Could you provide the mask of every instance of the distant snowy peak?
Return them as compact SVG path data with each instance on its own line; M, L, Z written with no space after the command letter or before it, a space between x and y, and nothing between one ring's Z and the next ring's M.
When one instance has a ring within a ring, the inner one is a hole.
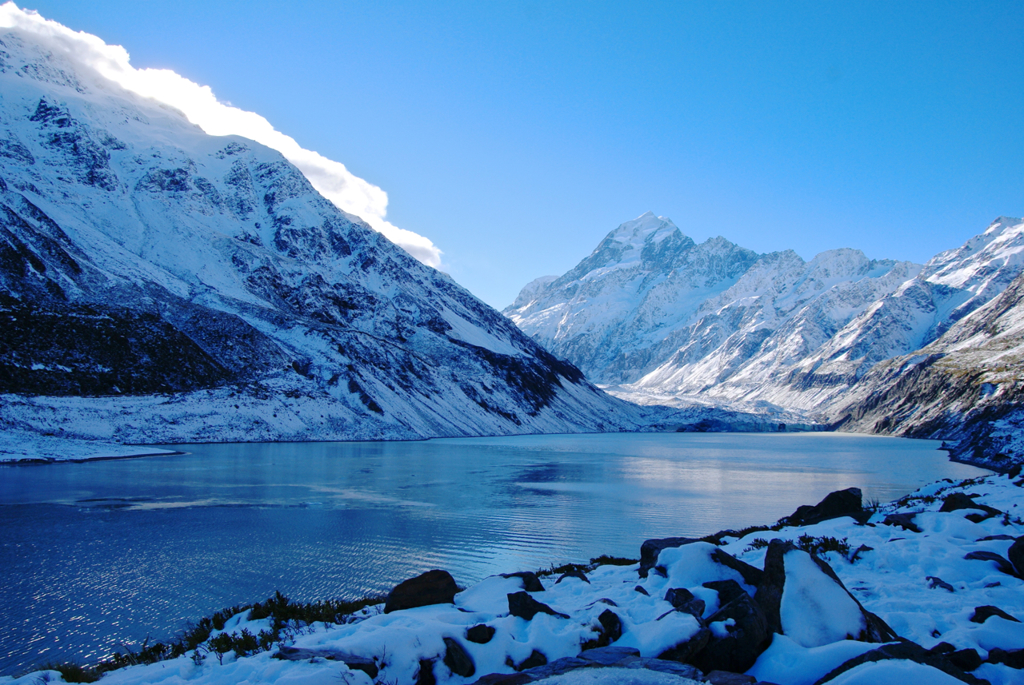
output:
M694 246L694 241L685 235L667 217L657 217L650 211L636 219L622 224L606 236L593 252L572 270L557 280L556 284L582 279L593 280L601 277L611 270L635 267L664 267L674 256Z

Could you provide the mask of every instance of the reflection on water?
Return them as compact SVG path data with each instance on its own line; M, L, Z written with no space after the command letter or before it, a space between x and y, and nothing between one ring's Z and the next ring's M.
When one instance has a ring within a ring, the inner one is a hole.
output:
M868 497L888 501L940 477L966 478L981 470L949 462L934 442L829 434L618 434L436 440L423 442L224 445L189 445L187 455L45 466L0 467L0 651L0 674L13 674L45 661L98 659L120 645L167 639L188 622L227 606L261 600L279 590L296 600L351 598L388 591L397 581L432 568L446 568L464 585L494 573L586 561L601 554L635 557L644 538L704 534L776 519L841 487L860 486Z

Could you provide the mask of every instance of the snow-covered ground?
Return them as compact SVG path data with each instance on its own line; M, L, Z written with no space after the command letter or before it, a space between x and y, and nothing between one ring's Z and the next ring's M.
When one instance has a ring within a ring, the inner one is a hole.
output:
M0 462L36 462L77 461L95 459L135 457L175 453L168 450L141 445L135 446L88 440L73 439L27 431L6 430L0 432Z
M751 583L774 550L784 549L785 583L777 601L778 631L747 672L762 682L811 685L845 663L881 646L864 640L871 611L901 637L935 652L974 650L983 662L972 674L995 684L1021 683L1024 672L996 662L1024 647L1024 623L979 612L978 607L996 607L1014 619L1024 619L1024 582L1007 560L1011 545L1024 534L1024 480L994 475L957 483L941 481L875 510L864 525L846 516L807 526L792 526L722 537L720 546L703 541L663 549L645 578L638 566L602 565L586 569L586 578L542 576L543 590L530 590L524 578L493 576L454 595L454 602L385 612L382 605L368 607L334 624L292 625L282 632L283 641L252 655L218 654L215 640L221 635L270 631L271 619L252 620L248 610L234 616L199 649L172 660L128 667L105 674L101 681L110 685L153 683L348 683L353 684L435 682L423 677L428 669L437 683L474 683L487 673L512 674L525 665L547 662L546 670L523 670L528 679L563 685L594 683L688 683L702 674L658 657L674 649L678 654L703 634L714 643L738 633L737 620L716 615L726 591L703 586L706 582L731 580L762 604L770 573L767 568L756 589ZM831 683L955 683L960 681L923 663L898 658L864 663L832 677ZM817 549L843 585L833 582L807 552L765 542L775 539ZM946 497L959 492L988 507L939 512ZM0 680L5 685L62 681L54 670ZM665 599L668 589L686 588L698 605L678 608ZM512 608L513 596L547 606L529 620ZM601 639L615 648L632 648L635 652L582 651L583 643ZM752 571L723 563L719 549L756 568ZM375 677L345 664L361 656ZM277 658L289 649L303 658L293 661Z

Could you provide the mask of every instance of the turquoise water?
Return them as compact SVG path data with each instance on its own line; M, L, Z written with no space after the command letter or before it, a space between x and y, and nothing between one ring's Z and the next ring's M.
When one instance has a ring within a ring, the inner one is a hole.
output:
M436 440L398 443L292 443L177 446L185 455L0 469L0 674L17 674L34 664L62 660L93 661L120 645L170 639L187 622L227 606L261 600L279 590L295 600L351 598L388 591L398 581L432 568L445 568L464 586L494 573L586 561L601 554L637 557L644 538L702 534L776 520L836 489L858 486L868 498L889 501L936 479L977 476L982 470L948 461L936 442L837 434L620 434Z

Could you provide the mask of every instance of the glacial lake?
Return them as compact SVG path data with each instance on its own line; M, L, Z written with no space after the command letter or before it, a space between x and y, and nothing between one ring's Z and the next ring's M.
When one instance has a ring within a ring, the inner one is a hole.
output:
M867 498L887 502L941 478L963 479L988 472L949 461L937 442L826 433L783 434L617 434L432 440L420 442L232 444L173 446L185 455L27 466L0 466L0 675L20 674L33 665L66 660L93 662L120 645L170 639L190 621L225 607L262 600L279 590L294 600L355 598L388 591L396 582L433 568L447 569L464 586L495 573L544 568L606 554L636 558L645 538L700 535L774 521L803 504L814 504L830 491L857 485Z

